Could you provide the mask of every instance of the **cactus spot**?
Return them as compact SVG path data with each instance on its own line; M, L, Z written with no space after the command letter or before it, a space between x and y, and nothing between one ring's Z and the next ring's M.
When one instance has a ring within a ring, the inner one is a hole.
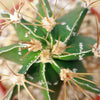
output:
M69 31L71 31L71 28L67 25L66 24L66 29Z
M21 49L28 49L28 51L21 59L25 58L31 51L36 52L42 49L42 45L40 41L35 39L33 39L29 36L31 40L30 42L28 41L22 42L25 46Z
M60 77L62 81L66 80L66 81L71 79L71 76L68 74L73 72L69 69L62 69L60 73Z
M63 54L66 48L66 44L65 43L60 41L56 41L56 43L53 47L52 52L52 54L60 55Z
M66 22L62 22L61 25L66 25Z
M82 53L83 49L83 44L81 42L79 43L80 53ZM83 60L83 58L84 54L80 54L82 55L79 55L79 60Z
M29 52L31 50L34 52L36 52L42 49L42 45L40 41L35 39L33 39L29 42L31 43L28 43L29 49L28 47Z
M43 28L44 28L49 32L53 29L56 24L56 23L54 19L55 18L50 17L46 18L45 16L42 20L42 22Z
M40 62L45 63L51 62L50 51L51 50L46 49L48 50L43 50L41 53L40 58Z
M18 55L22 55L22 53L20 52L18 52Z

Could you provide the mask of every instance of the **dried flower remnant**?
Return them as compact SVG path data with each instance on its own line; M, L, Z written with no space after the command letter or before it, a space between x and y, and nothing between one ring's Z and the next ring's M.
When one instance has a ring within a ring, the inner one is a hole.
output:
M24 4L21 0L19 3L18 8L15 7L16 5L15 6L13 2L12 1L13 9L9 10L0 0L0 4L8 11L9 15L8 19L7 17L0 17L0 19L3 19L7 21L1 24L5 24L4 25L0 31L0 32L8 26L13 23L15 24L20 23L20 21L22 17L22 14L21 16L20 12Z
M67 100L66 95L66 82L67 82L71 89L76 99L77 100L79 100L78 96L76 95L74 90L71 84L72 82L83 94L87 97L88 97L89 100L93 100L92 99L79 85L74 81L74 78L77 78L91 83L96 84L96 83L90 80L84 78L84 76L89 75L95 75L95 73L75 73L73 72L69 69L61 69L60 76L60 78L63 82L64 80L64 88L65 86L64 91L64 97L65 95L64 100Z
M5 79L1 79L0 81L4 81L9 80L11 81L12 85L8 91L7 92L2 99L3 100L5 100L9 94L17 84L18 88L18 100L20 100L20 89L21 91L20 87L23 86L32 99L32 100L36 100L35 99L32 95L28 88L27 87L25 83L26 83L33 86L37 87L41 89L45 89L46 90L45 88L39 85L38 85L26 80L25 77L25 75L23 74L16 73L13 71L12 70L7 64L7 66L11 72L13 74L11 75L0 74L0 76L5 76L6 78ZM50 92L54 92L55 91L49 90Z

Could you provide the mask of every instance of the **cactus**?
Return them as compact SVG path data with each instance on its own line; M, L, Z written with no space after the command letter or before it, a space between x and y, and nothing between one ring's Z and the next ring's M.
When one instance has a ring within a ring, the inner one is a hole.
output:
M90 99L92 100L84 90L84 89L88 91L93 92L97 94L100 94L100 88L97 87L95 82L92 81L91 75L95 75L95 73L86 73L86 71L82 63L83 58L90 56L100 56L100 50L95 50L97 49L95 48L100 49L100 46L98 41L96 44L96 40L89 37L87 37L77 34L79 30L83 20L86 15L89 8L92 7L96 6L97 1L91 3L84 0L82 0L82 3L78 3L75 9L61 17L59 17L63 10L68 4L63 8L55 15L56 6L57 4L57 0L55 2L55 6L53 11L51 11L51 9L47 0L39 0L38 5L37 3L37 8L30 3L31 0L30 1L26 0L27 4L32 7L32 9L36 11L34 12L38 15L36 19L32 18L26 14L21 13L21 9L23 9L24 2L22 1L19 2L19 8L14 7L13 12L10 10L0 1L0 4L5 7L7 11L5 13L5 11L0 13L2 17L8 21L7 23L2 23L3 27L2 26L0 32L9 25L12 24L16 31L19 38L19 41L12 41L16 42L12 45L0 48L0 57L2 57L6 59L17 63L22 65L22 68L18 71L20 72L16 73L12 71L8 64L7 66L13 75L14 76L7 75L8 79L12 81L12 85L8 92L3 98L3 100L8 99L6 100L11 100L17 92L16 89L18 86L18 100L20 100L20 90L21 90L20 86L22 86L26 89L27 93L31 96L32 100L36 100L35 99L32 95L27 88L27 86L31 85L36 86L42 89L43 89L43 93L45 98L45 100L57 100L60 90L62 84L64 80L64 84L65 88L64 91L65 95L64 100L66 100L66 83L67 81L69 85L77 100L79 100L71 84L73 84L77 87L78 87L81 92ZM28 17L34 21L36 23L25 21L24 16ZM42 86L38 86L34 83L36 82L40 82ZM85 4L85 7L81 6L81 4ZM5 74L0 74L0 76L4 75ZM76 72L74 72L74 69L76 69ZM99 31L98 33L98 38L99 36ZM28 77L31 76L32 78ZM99 41L99 37L98 40Z

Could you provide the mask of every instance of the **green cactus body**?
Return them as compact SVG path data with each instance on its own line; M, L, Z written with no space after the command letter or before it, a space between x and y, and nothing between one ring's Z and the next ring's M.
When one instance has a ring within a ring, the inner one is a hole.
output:
M38 6L37 4L38 10L37 17L34 24L27 21L23 18L24 15L21 16L19 22L15 24L16 23L12 23L16 31L19 38L19 42L9 46L0 48L0 57L13 61L22 65L23 65L22 69L18 72L25 75L28 80L30 80L27 74L28 74L35 79L32 80L31 78L31 82L35 82L40 81L42 85L47 90L43 90L44 96L45 96L45 100L57 100L62 82L60 78L60 73L63 68L72 70L75 69L77 70L76 73L86 73L86 71L81 61L84 57L91 56L93 56L92 47L88 46L88 44L92 45L96 43L96 40L95 40L91 38L82 36L77 34L81 24L88 10L87 8L83 8L79 2L79 5L78 3L76 8L67 14L66 14L60 18L58 18L59 13L55 17L55 10L52 12L50 8L49 4L47 0L39 0ZM83 79L79 79L78 77L73 79L75 83L79 85L82 88L92 92L100 94L100 90L97 86L90 82ZM12 98L16 93L16 87L12 90L12 95L8 95ZM55 91L54 93L50 93L49 89L51 89ZM12 99L7 99L7 100L11 100ZM47 84L50 83L51 85ZM30 6L32 6L31 3ZM1 15L4 16L4 14Z

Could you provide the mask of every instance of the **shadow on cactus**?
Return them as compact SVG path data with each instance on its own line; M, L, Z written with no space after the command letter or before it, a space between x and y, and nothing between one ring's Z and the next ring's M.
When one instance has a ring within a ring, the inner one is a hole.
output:
M76 72L74 76L76 81L73 81L70 77L70 81L68 78L68 83L72 89L70 82L74 83L77 87L80 87L80 89L87 97L87 94L82 90L85 89L95 93L100 94L100 88L97 87L91 80L87 80L88 77L83 78L79 76L83 73L87 75L86 71L81 61L85 57L89 56L93 56L93 51L91 46L87 46L90 45L94 45L97 41L91 38L82 36L77 34L81 24L89 8L85 8L81 6L81 3L78 3L75 9L61 17L59 17L63 11L66 6L59 11L57 15L55 15L57 3L57 0L55 2L53 13L52 12L50 8L49 4L47 0L39 0L39 1L36 8L33 4L26 0L24 4L26 4L26 3L34 10L37 15L36 19L32 18L26 14L21 12L23 5L20 6L18 11L18 15L21 16L17 24L12 23L12 21L4 26L5 27L1 29L1 31L7 26L11 23L14 27L16 31L19 38L18 42L12 45L6 47L0 48L0 56L6 59L13 61L22 65L23 65L22 69L18 72L21 74L25 74L27 77L27 73L28 74L35 79L37 79L37 77L33 75L33 71L34 73L36 72L30 69L35 68L39 68L39 71L37 72L39 76L39 80L42 85L47 90L43 90L45 100L57 100L58 96L59 96L60 88L62 84L60 77L60 73L62 72L62 67L66 69L65 70L69 69L72 74L72 69L77 69L77 72L81 74L78 76ZM2 16L9 16L9 19L11 19L11 14L7 13L1 13ZM25 16L33 20L34 22L29 22L24 19L24 15ZM12 94L10 98L16 94L15 89L14 89ZM55 91L54 93L50 93L49 89L51 89ZM0 0L0 4L2 4L6 9L6 7ZM13 19L14 23L17 18L14 15L15 20L14 21ZM77 100L78 100L78 97L74 94ZM92 5L96 3L94 2L93 1ZM31 78L31 82L35 82L32 80ZM72 90L74 93L73 89Z

